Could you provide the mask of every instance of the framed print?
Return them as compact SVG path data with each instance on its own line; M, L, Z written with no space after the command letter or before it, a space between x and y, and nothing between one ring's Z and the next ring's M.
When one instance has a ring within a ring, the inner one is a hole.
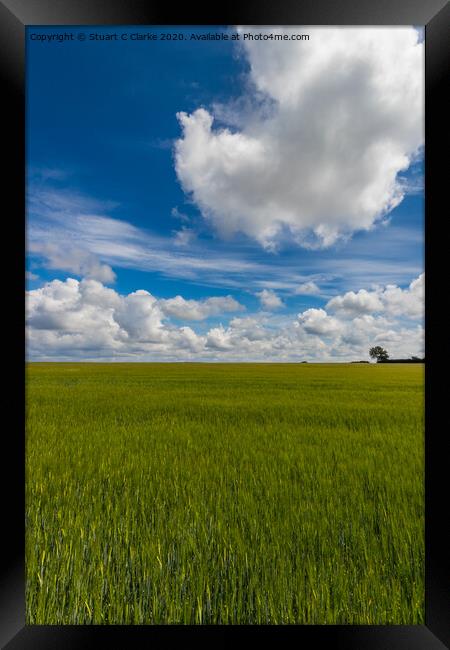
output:
M450 644L447 540L442 496L446 477L445 375L448 347L439 280L444 276L441 196L444 185L445 84L448 77L448 3L371 3L266 7L215 8L207 18L194 8L172 15L158 3L18 2L3 0L0 6L4 99L8 249L14 252L13 272L8 279L15 314L7 385L15 415L7 433L8 462L14 470L7 489L7 529L2 582L2 644L9 649L75 647L213 642L243 634L252 641L329 645L340 648L443 648ZM21 335L25 291L25 340Z

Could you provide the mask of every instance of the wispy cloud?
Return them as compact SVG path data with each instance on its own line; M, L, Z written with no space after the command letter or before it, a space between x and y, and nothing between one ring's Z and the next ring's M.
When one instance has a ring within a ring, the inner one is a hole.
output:
M186 224L164 236L136 226L128 221L110 216L122 208L112 201L103 201L66 189L59 189L48 183L30 184L27 208L27 248L37 266L66 271L81 277L90 277L108 283L114 281L114 270L121 268L157 274L164 277L211 288L215 287L252 294L265 290L280 293L282 301L297 296L312 296L326 301L338 294L358 287L370 290L374 285L394 283L399 286L405 286L423 271L423 259L417 256L417 247L423 243L423 231L418 227L408 227L390 224L377 230L372 236L368 233L355 238L345 247L342 243L332 251L300 254L287 251L282 255L261 251L259 245L244 239L234 241L232 246L220 240L208 237ZM185 222L185 215L176 208L171 215Z
M210 241L206 243L195 238L187 228L181 228L181 241L174 242L174 237L163 237L137 227L126 221L101 214L94 214L95 208L105 212L114 208L116 204L98 201L78 194L53 190L43 190L35 191L31 188L28 210L28 252L44 259L43 264L49 268L66 270L83 275L83 268L105 265L159 273L167 277L177 278L205 285L247 289L255 288L280 289L293 292L300 283L310 280L317 280L317 274L299 273L297 269L277 259L270 264L260 262L250 253L246 256L236 246L231 253L219 242ZM107 274L100 278L97 273L97 279L108 281ZM90 277L96 277L91 271ZM189 236L183 238L183 233Z
M197 236L195 231L186 227L182 227L179 231L174 231L174 243L176 246L180 246L184 247L192 245L193 242Z

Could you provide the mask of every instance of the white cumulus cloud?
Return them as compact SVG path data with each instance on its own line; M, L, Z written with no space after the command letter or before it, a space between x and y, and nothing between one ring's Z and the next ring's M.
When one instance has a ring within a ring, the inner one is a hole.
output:
M242 305L231 296L217 297L212 297L202 300L187 300L180 295L169 299L161 299L158 303L165 315L187 320L203 320L213 316L228 312L242 311L246 308Z
M357 316L363 314L372 314L378 312L383 312L388 315L395 316L405 316L411 318L416 318L422 316L424 311L424 281L425 276L423 272L418 278L411 282L408 288L402 289L396 285L390 284L372 291L362 289L357 292L350 291L341 296L334 297L327 303L326 308L337 313L342 312L348 315Z
M385 310L392 315L405 315L414 318L422 316L424 311L425 274L423 272L417 279L411 282L408 288L403 290L395 285L387 285L384 291L381 295L383 301L385 305Z
M300 324L305 331L311 334L319 335L327 337L338 333L342 328L340 321L333 317L328 315L326 311L322 309L311 308L298 315L298 319Z
M262 291L255 294L258 297L263 308L268 310L272 310L280 308L284 306L283 301L279 297L273 290L263 289Z
M294 293L296 295L316 295L320 293L320 289L315 282L311 281L307 281L309 282L302 283L297 287L295 288Z
M360 314L356 310L340 309L331 314L324 308L309 308L296 316L279 316L268 311L230 318L229 322L198 332L184 323L177 325L172 321L166 307L173 299L178 308L176 318L190 321L203 319L207 311L216 313L221 300L223 318L234 300L230 297L210 298L201 301L187 300L180 296L162 301L143 289L124 295L91 278L80 280L68 278L64 281L56 279L26 293L27 330L27 354L30 359L64 360L68 359L162 361L192 360L213 361L343 361L368 358L368 349L374 345L383 345L393 357L422 356L424 343L422 317L418 304L423 279L422 275L403 290L391 284L374 294L386 306L383 313L364 313L367 303ZM352 303L354 308L354 296L361 296L361 292L353 292ZM403 320L406 311L413 322Z
M346 293L342 296L337 296L329 301L326 307L333 311L342 311L356 316L360 314L371 314L371 313L383 310L383 305L380 298L376 292L368 292L367 290L361 289L356 293L352 291Z
M303 246L328 246L358 230L366 230L402 201L405 189L396 175L407 168L424 140L424 49L413 27L309 28L310 41L244 41L241 46L250 66L249 81L256 94L267 97L264 110L247 111L236 128L214 128L214 116L205 108L177 114L183 134L175 143L175 167L180 182L218 233L225 238L241 231L272 250L287 233ZM262 32L267 29L275 34L292 34L298 27L245 28L238 31Z

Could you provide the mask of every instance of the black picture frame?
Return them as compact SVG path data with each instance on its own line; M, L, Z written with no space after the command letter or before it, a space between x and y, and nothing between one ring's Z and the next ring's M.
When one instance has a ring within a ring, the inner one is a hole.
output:
M289 639L300 647L311 648L321 646L344 649L437 650L450 646L450 547L446 523L447 513L441 497L446 494L449 453L447 439L449 427L446 382L449 354L448 319L445 315L446 294L439 291L440 281L447 277L445 241L441 233L446 217L443 193L446 186L446 119L449 105L444 99L450 65L448 29L450 22L450 5L444 0L367 0L330 2L325 0L294 0L274 2L247 0L210 8L207 16L204 8L190 5L172 10L168 3L127 0L0 0L0 65L3 94L4 133L2 145L7 176L3 187L4 223L9 227L5 246L12 254L13 274L7 275L8 337L5 341L10 361L3 367L8 373L6 408L13 415L12 425L3 429L4 465L11 470L3 500L3 544L0 599L0 643L9 650L24 648L37 649L119 647L172 647L176 644L229 642L242 635L253 642L284 643ZM58 626L25 626L24 515L24 468L25 444L23 303L25 238L25 28L30 25L103 25L108 24L231 25L235 24L368 25L425 25L426 126L425 130L426 280L426 431L425 435L426 549L426 613L424 626Z

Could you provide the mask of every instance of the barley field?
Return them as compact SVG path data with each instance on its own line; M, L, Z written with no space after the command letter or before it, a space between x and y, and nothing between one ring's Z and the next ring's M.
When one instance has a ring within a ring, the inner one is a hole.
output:
M140 364L32 363L27 365L26 400L26 613L28 624L424 624L424 366L419 364Z

